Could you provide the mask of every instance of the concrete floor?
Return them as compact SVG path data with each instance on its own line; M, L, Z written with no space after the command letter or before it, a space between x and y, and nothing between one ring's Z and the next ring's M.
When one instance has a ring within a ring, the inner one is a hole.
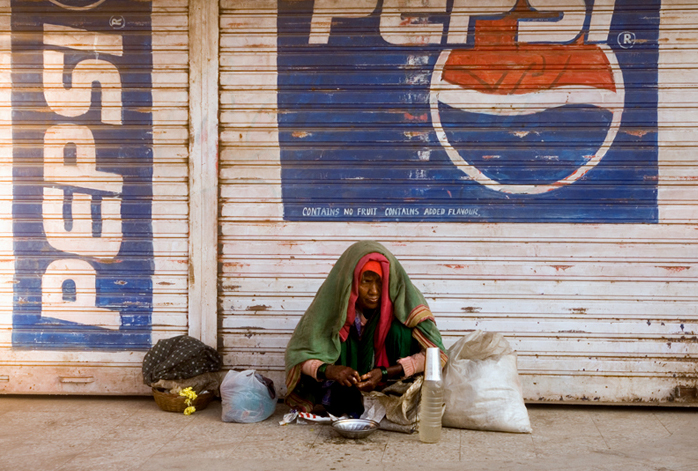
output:
M178 470L338 470L342 469L381 470L608 470L639 471L698 470L698 415L691 409L535 405L528 408L534 432L528 435L445 429L439 444L430 445L419 443L418 436L379 431L363 441L344 440L325 425L297 425L279 426L278 422L287 408L281 404L272 418L259 424L228 424L220 421L220 402L191 416L161 411L150 397L60 397L0 396L0 470Z

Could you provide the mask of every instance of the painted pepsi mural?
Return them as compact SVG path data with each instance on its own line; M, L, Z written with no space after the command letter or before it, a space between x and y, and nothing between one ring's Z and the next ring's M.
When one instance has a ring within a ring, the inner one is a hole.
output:
M330 0L279 1L278 32L278 97L284 218L291 220L657 223L657 78L659 1L638 3L627 0L577 0L556 6L556 2L528 0L490 3L482 1L436 0L428 2L358 0L343 8Z
M40 349L142 349L150 347L153 259L151 206L152 198L152 82L151 3L127 0L11 0L12 53L13 199L14 252L16 257L12 340L14 347Z

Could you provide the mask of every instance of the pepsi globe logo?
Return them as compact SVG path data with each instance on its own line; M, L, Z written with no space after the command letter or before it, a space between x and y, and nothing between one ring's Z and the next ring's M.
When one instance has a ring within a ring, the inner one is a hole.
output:
M538 222L655 222L659 221L658 190L658 56L661 2L642 3L642 9L629 0L578 0L563 3L544 0L509 0L498 2L479 0L363 0L359 2L279 0L277 23L278 121L284 219L291 220L338 220Z
M440 143L455 166L470 179L492 190L513 194L539 194L549 192L578 181L601 161L613 143L619 128L624 107L623 76L613 51L604 44L584 44L581 39L571 44L554 44L478 45L469 49L449 49L441 52L431 76L430 105L432 122Z

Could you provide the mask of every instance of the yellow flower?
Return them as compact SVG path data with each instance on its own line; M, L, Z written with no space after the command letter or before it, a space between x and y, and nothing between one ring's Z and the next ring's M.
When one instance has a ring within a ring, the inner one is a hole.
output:
M197 394L193 390L191 386L180 391L178 395L185 397L185 403L188 407L184 411L184 415L191 415L196 409L192 406L192 402L197 398Z

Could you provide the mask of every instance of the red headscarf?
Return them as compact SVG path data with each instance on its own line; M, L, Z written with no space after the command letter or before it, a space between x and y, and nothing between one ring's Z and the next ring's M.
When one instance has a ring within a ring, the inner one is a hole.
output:
M380 262L372 260L369 260L369 261L365 263L360 272L360 277L364 272L369 271L373 272L377 274L382 278L383 276L382 268Z

